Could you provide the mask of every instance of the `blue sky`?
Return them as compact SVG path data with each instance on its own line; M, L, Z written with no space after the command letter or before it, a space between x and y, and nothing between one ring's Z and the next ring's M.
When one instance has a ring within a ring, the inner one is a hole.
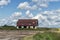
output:
M26 2L33 2L30 0L11 0L11 4L10 2L7 6L3 6L3 8L0 7L0 18L8 17L9 16L13 13L17 11L26 11L24 10L18 9L17 7L19 4L20 3L28 1ZM42 8L43 11L48 10L55 10L60 8L59 4L60 6L60 1L56 2L50 2L48 7L46 8ZM37 10L36 9L36 11L37 11ZM40 9L40 11L41 11L41 10ZM3 15L4 15L4 16L3 17Z
M44 27L45 26L46 27L46 26L48 27L49 26L50 27L50 26L56 26L56 25L60 26L59 24L60 24L59 22L55 22L57 21L60 20L59 18L59 15L60 15L60 0L0 0L0 20L1 22L0 22L0 25L3 23L3 21L5 22L6 25L9 19L11 21L9 22L10 24L9 25L13 24L13 20L15 20L15 21L21 18L25 19L24 18L28 18L29 19L29 18L38 19L39 20L39 24ZM51 20L48 20L48 19L51 19ZM44 23L47 23L47 24L44 24ZM55 19L58 18L57 20ZM6 21L7 18L8 20ZM53 17L52 19L51 17ZM42 22L44 20L44 22ZM4 20L2 21L2 20ZM51 20L53 20L51 21ZM11 22L11 23L10 22ZM55 23L55 24L54 24Z
M19 3L26 2L24 1L31 2L28 0L9 0L12 2L7 5L6 7L4 4L2 9L0 5L0 17L3 18L9 16L13 13L17 11L21 11L21 10L17 8L17 5L18 7ZM22 12L23 11L25 10L22 10ZM4 16L3 17L3 15L4 15Z

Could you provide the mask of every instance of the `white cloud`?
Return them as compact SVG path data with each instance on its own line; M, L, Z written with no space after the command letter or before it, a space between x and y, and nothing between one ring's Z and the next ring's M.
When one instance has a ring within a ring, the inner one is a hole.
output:
M20 3L17 8L21 9L30 10L39 10L40 7L41 9L45 7L48 7L49 6L49 2L58 1L60 0L31 0L33 1L29 3L27 2ZM34 3L32 6L31 3Z
M52 1L50 2L55 1L60 1L60 0L32 0L33 2L44 1Z
M10 0L0 0L0 5L1 7L5 5L8 5L10 2Z
M20 12L14 12L16 13L12 14L12 16L19 16L23 14Z
M7 23L6 19L0 19L0 26L2 26L6 24Z
M36 6L37 4L40 8L44 7L48 7L49 6L49 2L51 2L56 1L56 2L60 1L60 0L32 0L32 2L36 3Z
M7 25L9 25L12 26L10 25L16 26L16 24L19 18L20 19L28 19L28 16L30 18L34 16L30 13L29 9L26 13L27 17L21 15L23 14L20 12L14 12L11 16L7 18Z
M27 10L26 13L27 17L28 17L32 18L33 16L32 12L31 14L29 10Z
M40 4L41 7L48 7L48 5L46 4Z
M27 2L22 2L24 3L20 3L17 8L21 9L30 10L34 10L38 8L37 5L29 6L31 5Z
M23 2L25 3L20 3L17 8L24 9L30 4L27 2Z
M6 22L6 24L12 26L16 26L17 21L20 17L21 18L22 13L20 12L14 12L11 16L5 19L5 22L2 23L4 24ZM6 20L6 19L7 19L8 20Z
M40 14L39 14L34 17L32 18L35 19L42 19L40 18L45 19L45 17Z
M32 18L33 19L38 19L39 23L40 28L42 26L44 27L51 24L47 19L47 17L42 15L43 14L39 14ZM45 24L44 25L44 23L45 23ZM41 25L41 24L42 24L43 25Z
M27 12L26 10L26 14L29 15L30 13L29 9Z
M26 6L25 9L28 10L36 10L38 7L35 5L31 6Z
M55 26L60 24L60 23L59 19L60 20L59 16L60 18L60 13L59 9L57 10L45 11L38 14L31 19L38 19L39 21L39 26L42 27L53 27L51 25Z
M31 0L34 2L38 2L38 0Z
M60 0L48 0L51 1L60 1Z

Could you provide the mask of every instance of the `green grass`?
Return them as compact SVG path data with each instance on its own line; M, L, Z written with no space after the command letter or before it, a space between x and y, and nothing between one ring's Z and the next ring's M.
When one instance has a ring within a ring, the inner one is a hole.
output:
M55 30L59 30L56 28L39 28L35 29L27 28L29 29L25 28L21 28L17 30L28 30L40 31L44 31ZM18 29L16 27L12 26L2 26L1 28L0 26L0 30L16 30Z
M50 32L46 32L42 33L38 33L35 35L33 37L34 40L60 40L60 33Z
M0 30L16 30L16 27L12 26L2 26L1 28L0 26Z
M32 36L28 36L23 38L23 40L60 40L60 33L50 32L45 32L43 33L38 33Z
M27 36L22 39L23 40L33 40L33 35L29 35L31 36Z

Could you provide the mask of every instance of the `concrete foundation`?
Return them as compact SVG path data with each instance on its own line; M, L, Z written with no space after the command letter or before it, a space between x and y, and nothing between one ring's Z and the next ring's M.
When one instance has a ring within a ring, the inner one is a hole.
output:
M27 30L29 27L30 26L27 26Z
M19 29L18 25L17 28L18 29Z
M21 28L24 28L24 26L21 26Z
M33 26L31 26L29 27L33 29Z
M22 26L18 27L17 25L17 29L22 28L24 28L29 29L27 28L32 29L37 29L37 27L35 26Z

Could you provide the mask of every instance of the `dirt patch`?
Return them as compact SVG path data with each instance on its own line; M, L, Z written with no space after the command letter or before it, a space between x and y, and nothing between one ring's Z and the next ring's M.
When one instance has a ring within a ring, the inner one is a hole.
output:
M23 37L35 34L39 31L26 30L0 30L0 40L21 40Z

